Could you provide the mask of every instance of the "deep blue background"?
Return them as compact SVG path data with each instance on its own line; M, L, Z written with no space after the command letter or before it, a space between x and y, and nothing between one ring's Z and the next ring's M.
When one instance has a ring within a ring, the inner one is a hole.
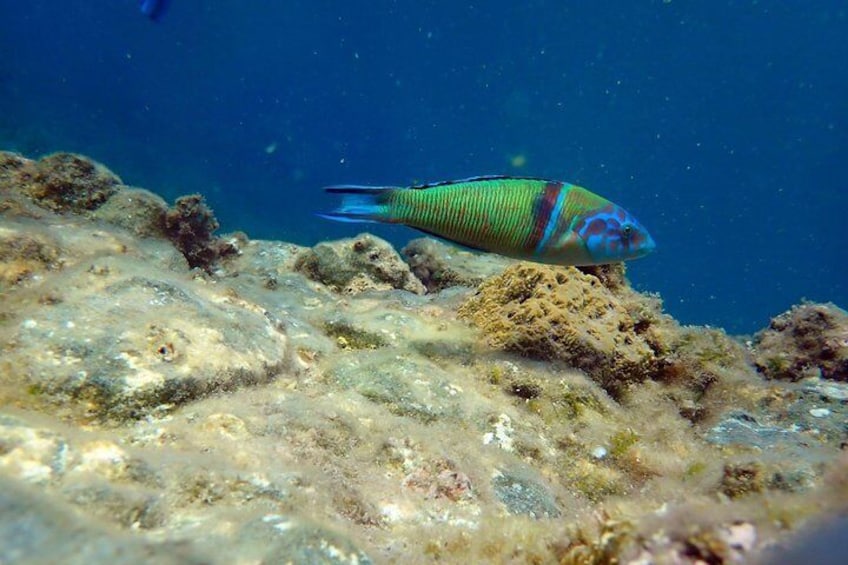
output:
M304 244L357 233L359 227L318 220L311 212L331 205L319 189L334 182L396 184L498 173L551 177L581 184L629 208L650 230L660 246L656 255L629 264L635 286L662 293L670 312L684 322L717 325L738 333L753 331L803 297L848 305L848 9L842 1L772 2L740 1L495 1L467 3L447 1L312 1L176 0L160 24L142 17L134 0L104 0L89 2L0 0L0 146L33 156L57 150L81 151L105 163L129 183L152 189L168 198L195 191L205 194L227 230L244 229L251 237L282 239ZM362 225L400 245L417 233L402 228ZM512 165L516 155L527 159L523 168Z

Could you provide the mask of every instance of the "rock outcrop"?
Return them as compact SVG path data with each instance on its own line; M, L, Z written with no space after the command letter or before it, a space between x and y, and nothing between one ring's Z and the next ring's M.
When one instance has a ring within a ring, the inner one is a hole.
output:
M407 247L407 264L387 243L369 235L304 248L290 243L250 240L243 234L217 236L214 215L198 196L184 197L171 207L149 191L127 187L104 167L78 155L60 154L35 161L0 152L0 510L0 562L139 563L279 562L349 564L378 562L737 563L763 558L764 549L787 543L785 534L848 509L848 461L845 457L848 384L843 375L845 314L834 305L804 304L783 315L747 345L713 328L683 327L663 312L660 298L631 290L622 267L558 268L466 253L423 239Z

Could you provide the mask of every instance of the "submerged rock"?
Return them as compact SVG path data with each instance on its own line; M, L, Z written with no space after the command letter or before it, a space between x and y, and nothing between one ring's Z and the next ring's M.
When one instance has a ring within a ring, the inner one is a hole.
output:
M803 340L786 348L804 379L763 378L749 360L766 349L767 335L748 349L718 329L681 326L663 312L659 298L632 291L620 265L575 269L529 264L461 251L424 239L408 247L408 266L388 244L370 235L307 247L235 236L225 243L213 234L218 223L199 197L187 197L171 210L154 194L125 186L82 157L53 158L50 187L33 185L38 163L0 152L0 508L0 561L85 562L311 562L324 563L415 562L742 562L779 538L811 517L847 509L848 385L828 363L813 365L838 349L841 311L829 306L769 332Z
M0 227L0 291L7 289L44 272L60 268L60 251L57 246L57 242L49 235L29 226L25 229L20 229L9 225Z
M510 266L503 274L487 280L459 310L460 315L471 320L481 328L492 346L538 359L563 361L586 372L615 396L630 383L637 383L656 373L658 369L656 326L661 325L660 314L646 302L635 309L625 297L614 294L595 277L571 268L560 268L527 263Z
M48 403L81 416L115 419L138 418L215 392L268 382L285 367L287 351L286 336L259 311L237 301L211 300L187 281L152 273L133 262L102 259L93 269L73 268L64 273L60 302L47 307L36 304L17 312L17 325L4 331L8 341L3 355L8 377L30 393L30 401Z
M804 444L805 440L803 435L792 429L761 423L753 416L743 411L732 410L724 418L710 429L707 437L710 442L720 445L740 445L760 449L770 449L780 446L794 445L796 447Z
M354 294L369 290L403 289L418 294L423 294L426 287L413 275L408 266L388 243L372 235L362 234L354 238L318 244L300 255L296 261L295 268L310 278L347 294Z
M425 286L428 292L437 292L453 286L477 287L484 280L501 272L515 261L498 255L476 253L456 247L431 238L420 238L410 241L401 252L413 273Z
M215 392L270 381L286 366L288 348L285 330L274 323L259 306L219 292L189 275L179 255L164 240L136 241L120 232L114 234L64 223L61 229L37 232L24 223L10 222L3 229L11 242L31 242L16 247L31 267L28 280L18 276L12 294L0 304L6 320L0 329L3 345L3 381L17 389L12 396L27 406L52 406L73 417L122 420L138 418ZM11 265L23 258L11 256Z
M78 213L95 210L104 204L122 185L120 178L100 164L86 157L69 153L56 153L44 157L26 167L22 175L29 180L23 186L23 191L39 205L56 212L73 212Z
M153 562L165 564L198 564L209 563L209 557L184 543L157 543L116 531L86 516L81 515L73 509L40 492L36 492L19 482L0 475L0 563L61 563L86 565L94 563L110 563L143 564Z
M161 198L143 189L125 187L117 176L102 165L82 156L69 153L56 153L35 161L7 152L0 152L0 212L10 217L42 218L48 211L58 214L73 214L106 222L126 230L139 237L163 237L169 239L184 256L192 268L196 267L210 271L223 259L239 252L234 239L223 239L213 234L220 226L200 194L179 197L171 210Z
M47 484L64 475L68 467L68 444L64 437L48 429L33 428L21 419L0 414L0 444L2 448L0 455L0 467L6 477L14 477L32 484Z
M392 353L372 352L362 352L341 357L336 365L329 369L328 376L344 388L351 388L369 400L386 406L391 413L416 419L426 423L460 416L459 406L455 398L457 390L447 375L436 366L426 361L400 357Z
M342 535L312 524L302 522L295 518L274 514L270 514L245 526L238 536L240 546L246 546L248 541L252 541L259 548L263 548L258 556L262 563L306 563L320 565L371 565L371 559L353 543ZM237 560L244 560L246 551L232 556Z
M833 304L815 304L809 303L797 306L771 320L769 327L756 335L754 342L754 354L756 366L768 379L786 379L796 381L804 378L820 376L826 379L848 382L848 313Z
M714 405L710 391L716 388L721 395L755 377L744 347L720 330L681 326L662 311L661 302L656 297L635 292L627 286L622 267L565 268L527 263L507 267L503 273L488 280L458 310L459 317L468 319L481 329L490 346L536 359L561 362L583 371L619 401L646 380L651 379L668 385L667 396L673 399L680 414L694 422L703 420L722 407Z
M202 196L196 194L181 197L177 199L174 207L166 212L164 219L164 232L186 259L192 268L200 268L209 271L220 259L237 253L237 248L233 242L218 237L213 234L218 229L219 224L210 208L206 205Z
M543 485L538 481L519 473L507 471L507 472L496 472L492 479L492 486L497 497L505 506L511 514L524 514L534 518L557 518L561 516L561 512L548 488Z
M168 206L164 199L147 190L127 187L115 194L92 214L92 218L123 228L140 237L166 237L166 216L168 212Z

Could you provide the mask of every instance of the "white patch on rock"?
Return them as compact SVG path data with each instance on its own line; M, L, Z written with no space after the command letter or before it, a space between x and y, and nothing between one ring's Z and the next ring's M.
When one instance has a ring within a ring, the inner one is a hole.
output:
M115 478L123 475L127 471L128 459L127 452L114 443L107 441L94 441L83 445L80 450L81 461L74 471L83 472L91 472L109 478Z
M498 417L498 421L494 425L494 431L483 434L483 444L488 445L494 443L503 450L511 452L514 448L514 441L512 437L514 430L509 415L502 414Z

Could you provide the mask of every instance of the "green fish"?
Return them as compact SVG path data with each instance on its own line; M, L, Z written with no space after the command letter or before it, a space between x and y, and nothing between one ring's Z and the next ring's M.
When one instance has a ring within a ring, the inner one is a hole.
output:
M338 221L402 224L466 247L516 258L552 264L581 266L611 263L642 257L653 251L656 246L648 231L625 209L581 187L564 182L532 178L500 176L486 176L410 187L383 187L344 185L325 187L326 192L342 194L343 200L337 209L319 216Z

